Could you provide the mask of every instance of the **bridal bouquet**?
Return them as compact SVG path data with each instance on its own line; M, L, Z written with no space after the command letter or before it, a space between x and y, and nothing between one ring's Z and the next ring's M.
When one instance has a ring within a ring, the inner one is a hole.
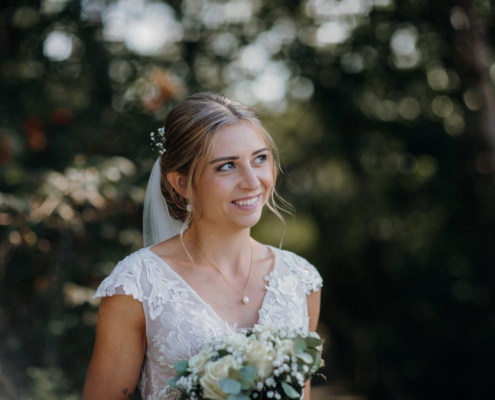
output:
M233 333L229 336L216 338L206 344L198 354L189 359L175 362L176 376L168 384L177 390L181 400L207 399L214 400L230 400L273 399L280 400L299 399L306 380L312 377L320 367L324 365L321 355L323 340L315 333L286 332L276 331L268 327L258 326L242 333Z

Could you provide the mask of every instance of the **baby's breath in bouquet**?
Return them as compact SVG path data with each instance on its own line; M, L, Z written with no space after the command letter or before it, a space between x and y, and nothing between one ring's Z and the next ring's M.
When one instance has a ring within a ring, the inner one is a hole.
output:
M279 400L300 399L305 382L312 377L323 364L321 357L323 340L314 332L309 333L276 331L268 327L257 326L253 329L214 339L206 344L199 353L188 360L178 361L175 365L177 376L168 383L175 388L180 400L197 400L201 399L218 400L229 400L274 399Z

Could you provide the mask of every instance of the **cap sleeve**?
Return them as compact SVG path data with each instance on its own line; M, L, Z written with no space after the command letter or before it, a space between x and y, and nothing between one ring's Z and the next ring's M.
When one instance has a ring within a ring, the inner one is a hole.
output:
M141 283L142 267L142 261L138 251L128 256L117 264L109 276L102 281L97 290L93 298L99 298L121 294L130 295L135 299L141 302L144 301L143 291Z
M299 256L292 252L285 250L282 252L284 253L283 257L287 264L291 272L297 275L300 281L304 291L306 295L310 295L312 291L313 292L317 292L323 285L323 280L317 269L303 257Z

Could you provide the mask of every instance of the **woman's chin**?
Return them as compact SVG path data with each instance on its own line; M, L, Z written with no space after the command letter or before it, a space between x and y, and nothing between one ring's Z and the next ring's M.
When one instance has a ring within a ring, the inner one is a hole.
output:
M261 217L261 213L257 213L252 215L246 216L243 218L239 218L235 223L236 226L239 226L239 228L246 229L252 228L254 226L260 221Z

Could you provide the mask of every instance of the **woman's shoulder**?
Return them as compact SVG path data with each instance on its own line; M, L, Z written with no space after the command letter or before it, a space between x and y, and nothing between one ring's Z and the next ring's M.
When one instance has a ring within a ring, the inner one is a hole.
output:
M153 255L149 247L144 247L129 254L117 263L114 269L110 275L119 273L120 272L127 274L134 274L140 271L142 267L145 260L149 258Z
M149 248L142 248L130 254L116 264L112 271L101 283L97 289L93 298L111 296L118 294L123 294L130 295L135 299L143 302L144 298L141 282L141 278L143 266L143 261L150 256Z
M291 251L275 248L271 248L278 253L281 260L291 273L295 274L299 279L306 294L309 295L313 292L317 292L323 285L323 280L320 274L314 265L313 265L306 259Z

